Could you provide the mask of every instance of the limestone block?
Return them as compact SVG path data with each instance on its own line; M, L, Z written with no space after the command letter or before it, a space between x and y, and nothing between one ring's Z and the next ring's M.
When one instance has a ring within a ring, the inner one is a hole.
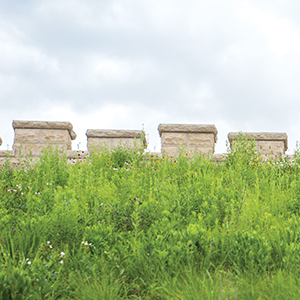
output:
M76 140L76 134L73 130L73 125L69 122L48 121L32 121L14 120L13 123L13 127L14 129L18 128L23 129L64 129L68 130L69 133L72 140Z
M209 124L160 124L158 127L159 133L161 137L162 149L166 146L178 146L177 151L178 156L180 146L188 147L185 149L190 152L191 148L193 152L209 153L214 152L214 146L217 140L217 134L218 132L215 125ZM168 150L173 151L172 154L176 150Z
M15 156L14 155L14 151L12 150L0 150L0 158L11 157Z
M65 149L72 150L72 140L76 139L76 135L70 122L58 122L36 121L23 121L13 120L13 127L15 131L15 136L13 148L15 151L15 155L20 155L20 150L22 154L32 147L32 156L38 156L37 152L43 148L48 144L57 145L60 150ZM24 147L20 147L20 143L24 144Z
M40 129L26 129L16 128L15 131L15 137L14 142L17 143L21 143L19 142L26 143L40 143L40 139L41 131Z
M284 142L282 141L259 141L259 150L261 153L268 154L281 154L285 153L284 146Z
M215 142L217 142L217 134L218 132L215 126L216 125L210 124L159 124L158 129L160 135L160 137L163 132L184 132L193 133L191 132L198 133L212 133L214 136Z
M70 136L68 130L52 129L42 129L41 132L41 143L66 143L70 141L71 141Z
M188 153L197 154L197 153L200 154L198 153L205 154L210 154L214 153L214 147L204 146L202 147L187 147L187 149Z
M130 149L134 149L134 145L141 148L141 140L144 147L147 148L147 143L145 137L145 133L140 130L124 130L92 129L88 129L86 134L88 141L87 143L88 149L93 149L93 147L99 148L101 146L106 146L115 148L119 145L129 147Z
M141 130L120 130L100 129L88 129L86 133L87 137L102 138L139 138L144 137L144 132Z
M176 146L162 146L161 150L164 155L166 155L170 157L174 157L178 156L178 147Z
M162 146L167 146L165 145L172 146L182 146L180 145L186 146L187 144L187 133L175 132L162 132L161 136L161 140Z
M112 144L112 142L110 138L94 138L90 137L89 139L88 137L87 148L90 150L96 150L102 147L108 147L110 148Z
M209 146L213 147L215 143L214 136L214 134L212 133L189 133L188 136L188 145L191 146Z
M286 133L264 132L245 132L247 133L239 132L229 132L228 137L231 148L234 141L234 140L238 138L241 134L244 136L246 136L248 140L252 139L258 142L256 144L257 152L261 152L262 154L266 154L270 153L270 151L269 147L273 148L273 154L280 153L284 154L285 152L288 148L287 135Z
M25 144L25 153L32 153L30 154L34 157L36 157L40 156L42 149L44 149L48 147L49 146L51 146L52 149L56 149L56 147L57 147L60 154L61 154L65 151L67 151L67 146L63 144L51 144L47 145L43 144Z
M140 139L132 138L112 138L112 146L115 147L119 146L124 146L128 147L132 149L134 149L135 145L139 148L141 145Z
M51 146L53 150L54 149L58 148L60 154L61 154L65 151L68 150L66 145L64 144L48 144L50 145L44 144L25 144L15 143L13 146L15 156L17 157L29 154L31 154L32 157L39 157L41 151L49 146Z

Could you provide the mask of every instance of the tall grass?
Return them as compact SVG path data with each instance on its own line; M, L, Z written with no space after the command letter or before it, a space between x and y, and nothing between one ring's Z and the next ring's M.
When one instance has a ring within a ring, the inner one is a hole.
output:
M146 160L140 152L118 148L112 152L102 148L100 152L94 152L84 160L68 161L50 148L44 151L39 161L24 164L18 168L11 168L9 161L0 166L0 299L295 299L299 297L300 229L300 173L299 169L300 157L298 149L292 162L282 158L262 158L255 153L253 146L241 137L227 157L219 162L214 161L209 157L199 155L191 157L183 151L177 159L150 157Z

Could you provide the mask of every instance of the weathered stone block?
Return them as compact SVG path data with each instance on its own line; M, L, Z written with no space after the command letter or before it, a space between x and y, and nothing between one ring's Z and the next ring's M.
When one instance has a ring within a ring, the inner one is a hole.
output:
M127 147L134 150L134 144L138 147L142 146L145 148L147 147L147 143L145 137L145 133L140 130L110 130L94 129L90 129L86 131L87 140L88 138L87 146L89 150L93 150L94 146L98 149L102 146L106 146L115 148L119 145Z
M15 156L14 155L14 151L12 150L0 150L0 158L11 157Z
M95 138L89 137L87 143L87 148L90 150L96 150L102 147L109 147L109 149L112 145L112 141L111 138L104 138L98 139L100 138Z
M15 131L15 138L13 148L17 157L20 153L24 153L31 149L32 156L39 156L39 152L47 145L50 144L54 146L58 146L60 151L72 149L72 140L76 138L76 134L73 130L72 124L68 122L58 122L36 121L18 121L14 120L13 123L13 127ZM20 147L21 142L24 146Z
M178 156L178 147L176 146L177 147L173 146L162 146L161 150L164 156L165 155L166 155L170 157L174 157Z
M250 132L246 133L240 132L232 132L228 134L228 138L230 143L231 149L234 142L241 134L247 138L248 140L252 139L256 141L256 145L257 153L265 154L269 154L273 152L273 154L278 154L280 153L285 154L285 152L288 148L287 135L286 133L262 132Z
M70 136L68 130L64 129L65 130L55 129L42 129L41 132L41 143L46 143L44 144L51 143L65 143L69 141L71 141Z
M215 143L214 133L189 133L188 136L188 145L191 146L208 146L213 147Z
M129 147L130 149L134 149L135 145L139 148L141 145L140 139L134 138L112 138L112 145L113 147L122 146Z
M161 137L161 141L162 145L177 146L186 146L187 144L187 133L171 132L162 132Z
M193 133L191 132L200 133L212 133L214 134L215 142L217 142L217 134L218 132L215 126L216 125L210 124L159 124L158 129L160 135L161 137L162 132L180 132Z
M176 152L178 156L180 147L187 147L186 150L195 152L208 153L214 152L214 146L217 139L217 130L215 126L216 125L204 124L160 124L158 128L161 137L162 149L167 149L166 146L176 146ZM170 150L174 155L175 150Z
M214 147L205 146L201 147L202 146L198 147L194 147L188 146L190 147L186 147L187 153L192 154L199 154L199 153L203 154L207 154L214 153Z
M76 134L73 130L73 126L70 122L50 121L32 121L14 120L13 123L13 127L14 129L18 128L25 129L67 129L69 133L72 140L76 140Z
M264 154L281 154L285 153L284 142L282 141L259 141L258 147L259 145L259 151Z
M21 143L19 142L26 143L40 143L41 130L40 129L36 129L16 128L15 131L15 137L14 142L17 143Z

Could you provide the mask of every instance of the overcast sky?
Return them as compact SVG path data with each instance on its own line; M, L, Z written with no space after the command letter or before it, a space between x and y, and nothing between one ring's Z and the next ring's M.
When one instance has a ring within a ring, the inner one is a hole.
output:
M14 132L11 124L13 120L71 121L77 136L72 149L80 142L80 149L86 149L86 138L85 133L87 129L140 129L144 128L149 137L149 149L160 151L160 139L157 127L161 123L215 124L219 132L216 153L226 152L227 134L232 131L262 131L287 132L289 153L293 153L299 137L300 119L300 0L238 0L204 0L48 0L0 0L0 135L3 140L2 149L12 148Z

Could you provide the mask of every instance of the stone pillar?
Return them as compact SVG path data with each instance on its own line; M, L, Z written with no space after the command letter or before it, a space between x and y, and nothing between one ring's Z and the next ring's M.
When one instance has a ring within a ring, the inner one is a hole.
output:
M31 152L32 157L38 157L42 149L48 145L57 146L60 151L72 150L72 144L71 140L76 139L76 134L73 130L73 125L69 122L59 122L37 121L25 121L13 120L13 126L15 133L13 148L16 156L20 156L20 150L22 154L26 153Z
M86 133L87 139L87 147L89 151L94 150L100 149L102 147L107 147L110 149L117 147L119 145L127 147L133 151L135 145L138 149L147 147L147 143L145 137L145 133L141 130L116 130L94 129L88 129Z
M161 124L157 127L161 138L162 152L167 155L174 157L179 155L179 149L184 146L188 153L200 153L205 154L214 153L215 149L215 144L217 140L217 134L218 132L215 125L205 124Z
M288 148L287 135L286 133L262 132L245 132L247 133L239 132L231 132L228 134L228 138L230 143L231 148L234 141L236 139L241 135L246 136L248 140L252 140L251 139L255 140L255 145L257 152L257 153L266 154L272 154L276 155L281 154L285 154L285 152Z

